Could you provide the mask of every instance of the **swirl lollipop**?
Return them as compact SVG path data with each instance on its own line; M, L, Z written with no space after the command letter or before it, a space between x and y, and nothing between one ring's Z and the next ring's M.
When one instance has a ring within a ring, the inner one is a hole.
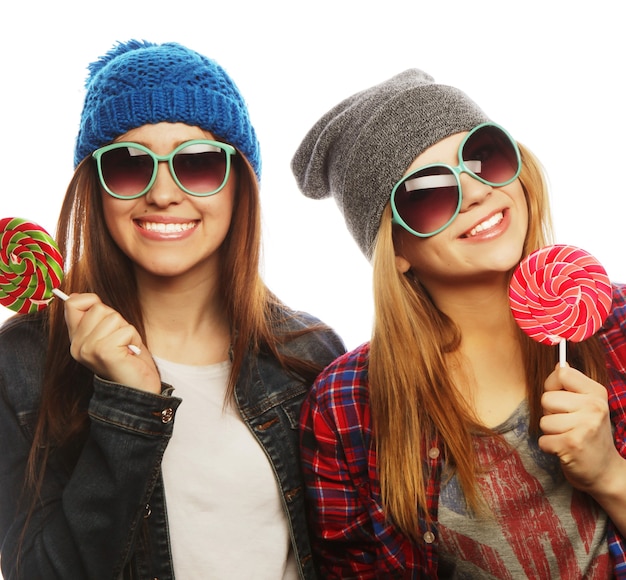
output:
M18 313L22 314L39 311L46 307L55 295L64 301L69 297L58 288L63 280L63 259L55 242L41 226L20 218L2 218L0 222L0 304ZM142 351L133 344L127 346L134 354L139 355Z
M63 259L55 242L42 227L20 218L0 218L0 303L18 313L36 312L46 307L53 296L53 290L59 287L63 278Z
M608 315L612 301L612 289L607 273L595 258L580 248L568 245L553 245L534 251L520 263L512 278L509 289L510 306L520 328L533 339L544 344L560 345L560 365L565 365L565 345L567 340L579 342L588 338L598 331Z

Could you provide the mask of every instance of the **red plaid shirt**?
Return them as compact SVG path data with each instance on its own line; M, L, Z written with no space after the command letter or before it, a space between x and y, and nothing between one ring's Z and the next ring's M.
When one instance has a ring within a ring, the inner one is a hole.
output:
M436 440L423 442L424 465L430 476L427 482L428 509L435 524L429 528L422 513L420 517L420 542L412 542L385 519L381 501L368 397L368 372L369 344L365 344L332 363L318 378L302 410L301 456L307 489L314 551L324 579L373 578L436 578L438 557L436 525L441 468L441 458ZM626 458L626 285L614 287L613 310L599 335L607 353L607 364L610 376L609 402L616 446L622 456ZM616 578L626 578L626 541L611 525L608 537Z

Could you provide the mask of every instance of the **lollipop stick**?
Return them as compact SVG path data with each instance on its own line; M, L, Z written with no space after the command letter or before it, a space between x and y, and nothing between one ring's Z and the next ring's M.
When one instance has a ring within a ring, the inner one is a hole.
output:
M69 299L68 295L59 289L55 288L56 289L52 289L52 293L62 300L65 301ZM135 345L129 344L128 348L133 354L137 355L141 355L141 349Z
M62 300L65 301L69 299L69 296L65 293L59 289L53 287L52 292L52 293Z
M566 339L562 338L559 343L559 366L561 367L565 367L566 365Z

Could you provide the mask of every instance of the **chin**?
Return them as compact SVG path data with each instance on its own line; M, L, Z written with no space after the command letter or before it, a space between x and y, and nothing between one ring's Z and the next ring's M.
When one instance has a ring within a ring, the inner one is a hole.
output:
M153 277L162 278L172 278L181 275L184 271L180 264L169 263L162 261L155 264L153 263L147 264L137 263L137 266L146 274Z

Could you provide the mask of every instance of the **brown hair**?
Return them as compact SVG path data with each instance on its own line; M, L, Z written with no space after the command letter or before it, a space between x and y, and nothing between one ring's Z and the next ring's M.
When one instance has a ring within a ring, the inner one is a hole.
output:
M460 332L452 320L437 309L427 292L414 276L400 274L396 268L390 205L383 214L373 256L375 315L369 367L369 382L372 418L377 450L377 458L383 506L388 515L405 534L418 540L418 513L430 520L426 497L425 454L436 437L445 463L455 470L469 508L479 512L480 500L475 484L477 473L471 432L487 430L478 424L467 405L458 395L447 367L446 354L453 352L460 346ZM552 242L550 214L544 173L538 161L528 149L520 145L523 163L520 179L527 200L529 224L523 252L524 256ZM526 369L531 432L538 433L541 414L540 398L544 381L556 364L554 349L531 340L520 329L519 338ZM570 363L600 382L606 381L604 362L598 341L591 339L573 346L569 354Z
M230 228L221 248L222 256L221 295L230 321L232 366L225 402L231 401L236 382L247 354L267 353L276 358L287 372L311 383L322 369L316 362L288 356L280 347L289 339L308 332L313 328L294 333L280 331L285 314L281 314L281 303L267 288L259 274L261 235L260 205L258 184L253 169L243 155L239 154L234 159L233 173L237 180L237 189ZM135 326L145 342L145 331L132 262L117 246L107 230L103 215L101 191L91 161L88 157L79 164L67 190L57 227L59 248L66 259L64 288L66 292L94 292L105 303L118 310L127 321ZM61 302L54 300L47 312L48 348L39 415L29 459L26 491L36 498L42 483L46 463L52 448L58 450L70 469L75 462L88 428L87 404L92 393L92 374L70 356L68 335ZM313 329L328 328L320 324Z

